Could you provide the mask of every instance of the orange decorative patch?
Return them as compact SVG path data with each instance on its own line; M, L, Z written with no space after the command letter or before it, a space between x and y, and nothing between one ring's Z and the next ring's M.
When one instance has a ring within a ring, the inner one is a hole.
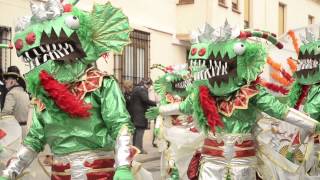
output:
M234 98L230 98L229 100L223 100L217 103L218 105L218 109L220 113L228 117L230 117L233 113L235 109L247 109L248 107L249 99L259 93L258 88L257 90L255 86L251 86L248 85L244 86L239 90Z
M99 88L101 87L103 78L107 75L107 74L100 71L96 69L89 69L86 74L85 76L85 80L83 81L78 82L74 85L72 86L71 91L81 99L83 99L86 93L94 91Z

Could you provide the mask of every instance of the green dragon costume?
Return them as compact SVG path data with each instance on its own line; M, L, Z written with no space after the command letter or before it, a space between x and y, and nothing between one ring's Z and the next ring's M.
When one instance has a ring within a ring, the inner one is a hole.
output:
M192 116L183 114L181 115L163 116L159 115L156 120L155 133L157 137L157 144L160 152L162 152L161 163L161 174L163 179L187 179L187 169L193 153L200 147L203 141L202 135L196 130ZM187 66L187 64L178 64L173 66L164 67L160 65L155 65L151 68L156 68L162 70L165 74L155 81L154 86L156 93L160 95L161 98L160 103L162 105L175 103L183 101L187 96L187 90L191 89L192 78Z
M3 172L3 179L15 179L32 161L47 143L54 154L51 179L70 179L75 180L82 179L133 179L131 171L131 163L135 150L130 144L130 135L133 129L129 116L124 104L124 99L115 79L93 67L89 68L91 63L94 63L102 54L110 52L121 52L124 46L129 43L129 34L131 30L127 18L120 9L114 7L109 3L102 5L95 4L91 13L79 10L74 5L79 1L73 0L66 2L58 0L50 0L43 4L31 4L32 16L21 18L16 27L16 34L14 38L14 43L18 56L23 58L33 68L26 76L28 90L36 100L32 118L32 125L27 136L24 140L23 145L17 155Z
M315 39L315 35L308 29L306 29L306 35L302 37L302 44L299 48L298 60L298 64L297 71L294 72L295 83L294 83L289 95L289 104L296 109L308 114L311 117L319 121L320 119L320 84L319 86L320 78L319 60L320 58L320 41ZM319 156L320 146L319 142L320 134L319 130L317 130L314 136L314 145L313 152L309 160L307 160L306 171L309 175L314 176L320 176L319 160Z
M258 31L242 31L231 28L226 22L225 26L215 30L208 25L195 40L190 52L189 59L189 63L194 77L193 90L183 102L179 104L159 106L158 112L163 115L169 115L181 113L191 114L192 113L202 131L206 133L206 138L200 154L196 154L190 164L188 175L190 179L215 179L219 180L226 179L237 179L241 180L256 179L256 166L257 168L255 143L252 131L260 112L264 112L274 117L279 118L303 128L310 134L314 132L317 122L304 114L290 108L286 105L282 104L262 87L261 87L256 79L261 72L266 60L266 48L260 43L256 41L250 41L250 37L264 38L281 49L282 45L270 33ZM157 108L149 111L149 115L157 112Z

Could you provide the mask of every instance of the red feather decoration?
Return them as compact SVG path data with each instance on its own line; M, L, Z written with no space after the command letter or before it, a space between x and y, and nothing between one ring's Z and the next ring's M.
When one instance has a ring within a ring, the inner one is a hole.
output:
M307 96L309 92L310 86L311 85L302 85L301 89L301 93L298 100L297 101L294 107L295 109L299 110L300 106L303 102Z
M274 92L284 94L282 95L287 95L289 92L289 90L283 87L273 83L269 82L267 82L259 77L258 77L255 83L259 84L264 87Z
M91 116L89 110L93 107L89 104L87 104L82 100L77 97L69 91L66 84L63 84L54 79L54 78L45 71L43 71L45 70L41 71L39 75L41 84L50 97L60 109L68 114L72 117L79 117L83 118Z
M201 153L200 151L196 151L193 156L189 164L187 172L187 177L188 175L189 180L197 180L199 175L200 164L201 158Z
M293 78L286 70L282 69L281 72L282 76L286 78L288 81L292 83L293 81L294 83L294 79Z
M215 126L218 126L223 127L224 125L222 121L218 112L218 108L217 108L215 100L210 94L210 93L209 89L205 86L200 86L199 91L200 91L199 96L200 104L204 113L206 118L207 118L208 124L212 132L215 132Z

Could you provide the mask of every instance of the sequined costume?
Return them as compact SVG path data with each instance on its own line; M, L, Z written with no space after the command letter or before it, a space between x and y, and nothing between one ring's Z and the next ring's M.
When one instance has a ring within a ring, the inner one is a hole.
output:
M109 3L101 5L95 4L91 13L85 12L74 7L78 0L63 1L57 0L50 0L44 3L31 4L32 16L20 19L17 26L14 41L18 56L23 58L25 62L30 64L31 70L26 74L27 86L28 90L36 100L32 118L32 125L29 132L16 156L2 173L1 179L16 179L29 165L47 143L53 154L53 161L51 179L79 180L88 179L134 179L131 170L132 159L136 151L130 144L130 135L134 130L128 113L125 107L124 99L119 87L114 78L94 68L89 68L89 64L94 63L100 56L110 52L121 52L124 46L129 43L129 34L131 30L127 18L120 9L114 7Z

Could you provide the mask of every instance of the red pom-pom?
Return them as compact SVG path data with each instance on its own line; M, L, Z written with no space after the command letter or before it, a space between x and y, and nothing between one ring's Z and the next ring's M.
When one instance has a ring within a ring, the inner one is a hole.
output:
M201 48L199 52L198 53L199 56L202 56L206 54L206 49L205 48Z
M62 7L64 8L64 12L71 12L72 10L72 4L66 4Z
M93 107L89 104L85 104L85 102L77 97L69 91L66 85L61 83L60 83L45 71L44 70L39 73L41 84L50 97L60 109L68 114L72 117L82 117L82 118L91 116L89 110Z
M215 100L214 99L210 94L208 87L204 86L200 86L199 90L200 90L199 98L202 109L207 119L208 123L209 126L212 132L215 132L215 126L218 126L223 127L224 125L222 121L218 112L218 111Z
M26 37L26 41L28 45L32 45L35 41L36 40L36 36L34 32L30 32Z
M16 39L15 46L16 50L20 51L23 47L23 43L22 39L18 39L17 41Z

